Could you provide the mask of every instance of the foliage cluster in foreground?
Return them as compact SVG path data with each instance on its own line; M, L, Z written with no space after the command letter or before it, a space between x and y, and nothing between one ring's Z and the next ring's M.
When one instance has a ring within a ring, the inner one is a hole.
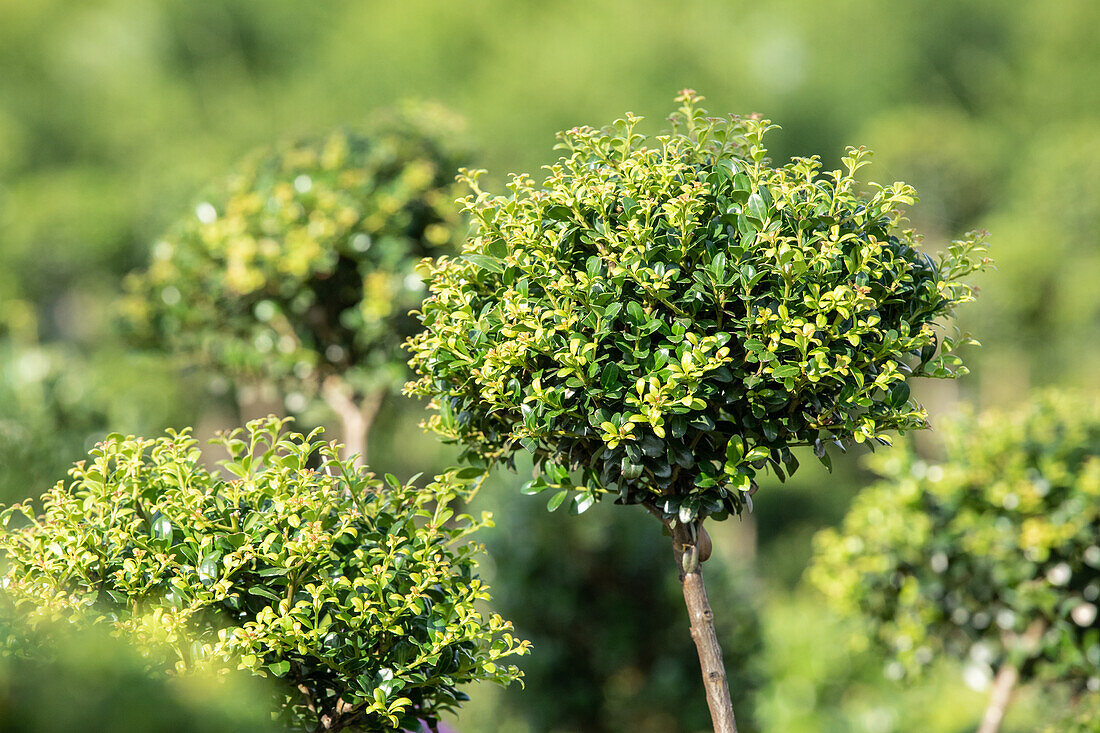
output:
M336 375L360 391L401 385L406 373L397 356L402 342L418 328L409 313L421 300L424 287L413 271L417 261L453 249L460 217L453 204L458 194L454 178L461 156L455 144L457 121L438 107L425 107L379 119L366 133L340 132L249 157L218 191L155 247L148 271L130 277L126 313L134 330L195 361L209 364L238 379L275 382L285 393L314 396L326 378Z
M7 563L4 596L33 623L67 621L82 626L104 623L144 646L159 669L242 668L283 679L279 703L288 721L298 726L377 731L416 729L418 719L434 720L466 697L459 687L476 680L513 681L521 675L501 658L526 652L527 644L512 637L510 623L478 609L489 593L476 574L474 557L480 548L466 538L489 520L454 514L452 505L465 486L450 474L426 488L375 479L363 469L336 459L336 446L284 431L284 422L271 418L222 436L229 481L208 470L195 440L186 431L151 440L112 435L71 471L71 484L60 483L44 495L41 516L25 504L4 510L0 549Z
M965 372L953 350L963 340L937 330L974 292L962 279L985 264L980 237L953 243L938 260L919 251L915 233L904 228L902 207L914 202L913 190L899 182L860 194L855 172L867 162L867 151L850 149L842 171L822 173L816 157L772 166L762 139L772 125L756 118L709 118L693 92L683 92L669 133L647 138L632 114L603 129L577 127L559 136L565 153L541 184L524 175L513 176L507 195L490 195L479 188L477 171L464 175L474 192L465 202L475 228L461 255L424 265L431 290L421 309L425 330L411 340L412 364L419 377L406 390L432 401L431 427L477 456L507 456L521 447L533 453L543 474L529 489L553 488L552 509L572 497L581 511L606 492L617 493L622 503L650 503L683 522L741 512L758 471L768 467L783 478L799 465L790 448L810 444L827 463L826 444L888 440L883 433L925 427L925 411L910 399L909 381L913 376L951 377Z
M1020 667L1023 678L1067 682L1079 689L1100 689L1100 428L1100 403L1082 397L1050 393L1016 412L994 412L963 418L945 425L946 456L942 462L925 462L910 448L898 448L876 463L886 480L859 496L840 530L826 530L817 537L817 558L808 576L842 610L869 618L875 637L887 645L905 669L913 672L944 652L990 673L1007 663Z

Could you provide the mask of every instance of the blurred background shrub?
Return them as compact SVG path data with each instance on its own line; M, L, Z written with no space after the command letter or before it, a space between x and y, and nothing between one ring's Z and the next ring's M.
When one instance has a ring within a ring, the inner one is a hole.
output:
M348 451L366 462L366 436L384 398L402 387L406 378L404 340L419 330L419 323L409 312L418 307L426 288L414 270L423 258L452 253L464 229L464 219L454 203L461 190L454 177L465 156L456 140L461 121L438 105L404 105L401 109L378 111L365 132L339 130L317 139L288 143L253 153L152 248L149 267L125 278L129 295L120 307L131 338L169 350L184 364L207 366L235 385L243 413L265 395L288 413L302 414L320 397L342 423L341 437Z
M1016 411L992 411L948 421L942 435L942 454L925 462L905 443L873 462L884 478L859 494L841 528L823 530L815 539L816 556L806 575L840 612L863 618L871 639L887 649L889 676L915 675L946 655L964 664L963 678L982 685L994 683L987 720L998 720L1019 685L1038 683L1050 690L1062 685L1073 695L1100 692L1100 621L1095 603L1100 592L1100 403L1077 394L1049 391Z

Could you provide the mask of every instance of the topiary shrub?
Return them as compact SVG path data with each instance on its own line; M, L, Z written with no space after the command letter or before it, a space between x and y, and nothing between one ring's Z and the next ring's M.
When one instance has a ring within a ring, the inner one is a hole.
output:
M825 530L816 539L817 556L808 576L840 610L868 619L873 636L897 656L896 672L916 672L942 652L967 663L971 677L993 679L992 697L980 731L990 733L998 729L1016 682L1064 683L1076 691L1100 689L1100 622L1097 618L1100 559L1100 401L1051 393L1014 412L995 411L950 422L944 432L945 455L942 461L924 462L908 447L876 463L886 480L859 496L840 530Z
M454 176L462 156L454 142L457 120L438 108L427 107L379 118L365 134L343 131L253 155L187 219L154 247L150 268L129 278L125 314L135 334L180 352L187 361L209 365L240 384L276 386L291 413L300 413L319 395L340 418L348 451L366 457L366 435L383 397L406 380L400 346L419 326L409 313L421 300L424 288L413 267L421 258L451 251L462 218L453 203L458 194Z
M507 196L491 196L479 188L477 171L463 174L474 193L465 200L474 228L460 255L424 265L430 292L421 309L424 331L409 342L416 378L405 389L431 401L429 425L472 457L511 461L515 451L530 451L540 475L525 490L552 489L551 510L570 500L578 512L609 493L621 504L643 504L671 530L717 731L735 730L727 687L698 565L709 553L702 522L739 513L750 505L756 472L770 469L782 477L798 468L792 447L811 446L826 463L828 443L887 442L886 431L923 428L926 413L909 398L909 380L916 376L951 377L965 372L953 350L964 338L940 334L936 328L974 295L961 278L985 265L980 237L953 243L939 260L918 251L914 232L903 229L901 207L913 202L913 191L902 183L874 187L866 197L855 190L854 172L867 162L865 150L849 150L844 170L822 175L816 157L771 166L762 139L772 125L757 118L709 118L692 91L683 92L669 133L651 139L640 133L633 114L601 130L579 126L559 136L564 155L540 185L524 174L512 177Z
M108 625L146 649L156 670L239 667L283 680L277 704L287 722L306 729L388 731L418 727L418 718L433 722L465 698L459 687L484 679L506 684L521 674L501 659L526 652L527 644L512 637L510 623L478 609L489 593L476 574L474 556L480 547L464 540L490 520L455 515L451 504L466 489L450 474L421 490L387 476L385 484L349 460L337 460L337 446L283 431L285 421L269 418L220 437L229 458L220 464L235 478L227 481L204 467L197 443L186 431L151 440L112 435L72 469L70 485L61 483L43 496L43 515L20 503L4 510L0 552L5 557L4 596L35 625L43 620Z

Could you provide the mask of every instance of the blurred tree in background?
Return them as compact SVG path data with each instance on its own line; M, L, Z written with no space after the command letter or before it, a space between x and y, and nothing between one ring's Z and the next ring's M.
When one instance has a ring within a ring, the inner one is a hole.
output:
M816 555L807 576L841 612L864 617L872 638L886 648L898 676L916 673L946 655L966 664L966 676L994 684L981 732L997 732L1018 686L1038 681L1049 687L1063 685L1075 695L1100 692L1100 624L1096 603L1100 592L1100 401L1051 391L1015 412L993 411L950 421L944 434L944 459L926 463L907 446L875 462L885 479L860 493L840 529L825 529L815 539Z
M134 337L173 352L183 364L203 364L235 383L245 413L266 392L281 409L300 415L321 400L337 416L346 450L365 464L369 430L384 399L403 385L407 374L402 343L420 329L411 311L419 306L425 287L414 269L423 258L453 253L464 219L453 203L460 190L454 178L464 155L456 140L461 121L437 105L408 105L374 114L367 132L337 131L318 139L291 143L254 153L167 235L153 246L148 269L127 276L123 314Z
M12 0L0 9L0 489L8 500L41 493L107 429L146 434L196 421L207 434L237 419L203 374L178 375L158 357L128 353L109 329L109 317L123 274L145 263L147 250L204 188L253 148L363 122L375 109L411 97L437 99L468 118L471 142L486 151L484 168L531 171L555 156L548 147L556 130L610 119L630 108L657 129L671 93L687 85L705 91L713 108L762 113L785 124L772 138L774 159L824 151L826 168L836 165L845 145L860 142L876 151L875 177L913 182L923 202L912 210L931 250L968 228L988 228L998 270L979 279L984 293L960 319L984 344L967 357L973 373L966 381L915 390L935 420L964 395L985 404L1016 402L1034 384L1070 383L1090 389L1100 360L1100 230L1097 226L1100 172L1100 5L1093 0L1029 3L977 0L972 3L778 0L773 3L641 0L447 3L441 0L382 3L215 0ZM717 548L737 548L717 562L741 563L755 553L767 647L758 720L765 731L965 731L975 725L983 696L960 689L913 686L903 694L879 673L883 660L869 657L866 666L831 654L827 620L812 602L792 601L788 591L802 573L814 529L840 520L864 474L852 461L839 461L830 478L807 472L784 485L763 487L753 515L715 536ZM416 431L420 408L396 398L379 417L372 462L402 476L443 466L449 454ZM506 692L512 712L531 705L530 723L499 713L462 730L543 730L534 714L558 692L534 687ZM501 509L487 544L513 547L533 532L525 519L511 531ZM533 602L508 611L525 632L542 623ZM589 582L580 574L554 580L563 599ZM508 475L481 497L488 504L515 490ZM540 501L515 498L534 522L544 521ZM532 593L554 595L543 580L530 573ZM526 572L498 553L499 572ZM536 643L531 663L551 642ZM1014 730L1035 730L1023 717ZM629 552L613 562L630 568Z

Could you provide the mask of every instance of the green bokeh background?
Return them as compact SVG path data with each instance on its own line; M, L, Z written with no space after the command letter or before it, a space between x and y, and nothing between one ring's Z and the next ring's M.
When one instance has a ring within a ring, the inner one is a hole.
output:
M553 132L578 124L603 124L631 109L657 128L679 87L698 88L712 112L761 112L783 126L771 139L774 158L817 153L834 166L846 145L866 145L877 152L868 178L912 182L923 199L911 216L930 249L971 228L989 228L997 270L980 277L980 300L959 315L984 346L968 355L974 374L954 384L921 384L916 392L936 418L965 400L982 406L1017 402L1035 385L1064 384L1093 390L1100 360L1100 4L1093 0L886 3L879 0L679 0L509 0L299 1L291 0L9 0L0 5L0 497L6 502L41 492L107 430L152 433L168 425L194 424L206 435L242 418L225 381L197 372L178 374L158 355L133 353L113 332L111 313L123 274L142 263L159 234L195 207L199 192L255 146L363 121L373 109L411 98L439 100L466 117L468 137L494 180L552 161ZM502 475L477 500L497 512L497 527L485 534L499 605L536 644L528 690L478 690L456 725L464 733L640 730L639 709L654 731L697 731L706 727L685 622L677 603L671 556L651 519L614 506L580 518L546 517L540 501L514 492L521 477ZM814 529L837 522L866 475L853 459L828 476L809 460L794 481L761 489L753 516L717 527L713 579L732 659L745 649L744 668L733 674L752 701L743 716L747 729L781 733L973 731L984 697L960 684L958 670L943 664L925 683L901 687L882 677L884 659L842 645L840 624L798 585ZM440 468L454 455L418 430L419 407L398 397L389 401L372 443L372 464L401 476ZM1028 689L1008 721L1008 731L1030 731L1060 702ZM582 663L567 657L570 615L604 630ZM654 598L636 591L649 570Z

